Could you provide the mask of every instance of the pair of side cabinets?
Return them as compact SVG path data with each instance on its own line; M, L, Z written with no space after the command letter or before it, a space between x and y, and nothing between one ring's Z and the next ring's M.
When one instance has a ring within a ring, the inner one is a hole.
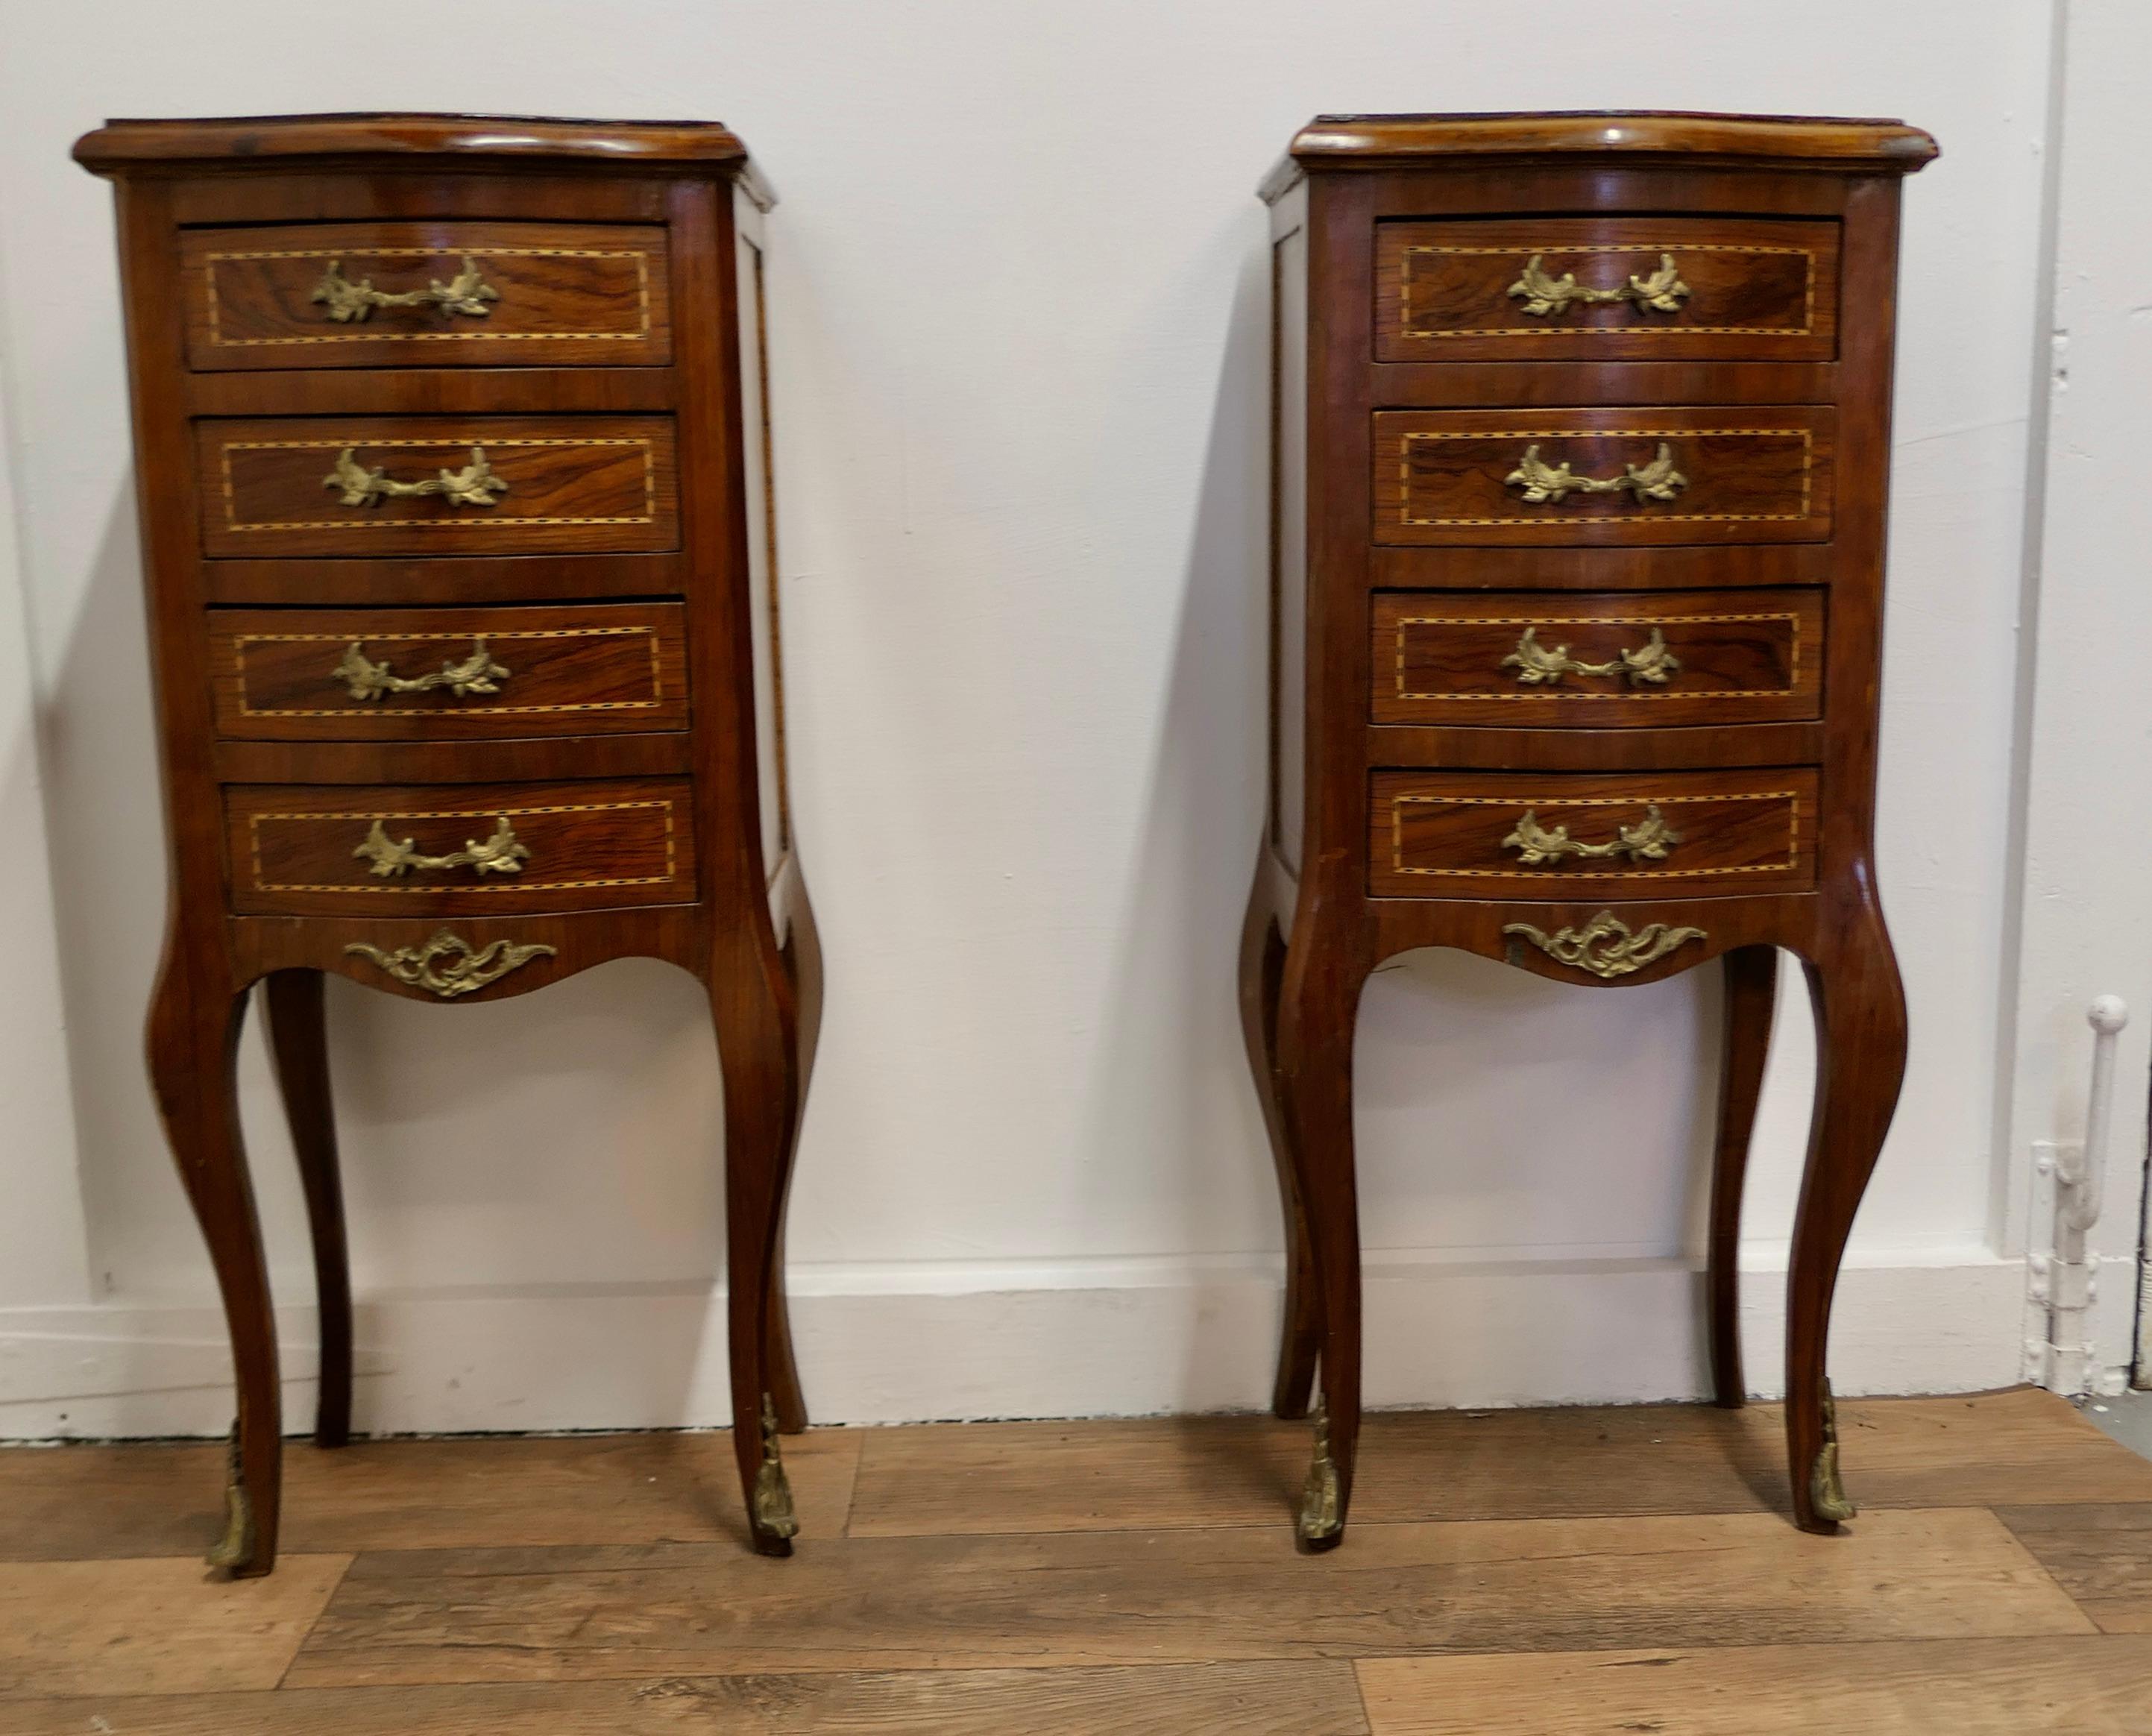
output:
M172 888L148 1038L155 1094L214 1262L233 1342L239 1398L218 1566L266 1573L277 1547L282 1430L275 1320L234 1095L236 1043L257 980L307 1199L320 1297L320 1444L349 1435L351 1309L322 1013L325 972L421 1000L499 998L627 954L670 959L705 982L723 1062L732 1433L754 1548L784 1556L797 1530L779 1439L806 1425L782 1287L782 1212L820 1016L821 962L784 803L760 248L771 192L722 126L373 114L107 124L75 155L115 182ZM1581 984L1645 982L1725 955L1728 1053L1708 1240L1713 1373L1721 1404L1743 1402L1734 1269L1741 1187L1784 947L1805 963L1820 1037L1817 1105L1790 1259L1785 1415L1795 1520L1821 1531L1847 1518L1825 1371L1825 1325L1842 1247L1895 1104L1906 1049L1903 1001L1870 868L1900 180L1936 154L1927 135L1894 122L1613 113L1319 118L1266 184L1275 261L1271 804L1244 935L1241 1002L1287 1211L1288 1282L1276 1410L1317 1419L1297 1534L1312 1549L1342 1537L1360 1427L1360 1283L1351 1119L1353 1023L1368 972L1403 949L1449 945Z

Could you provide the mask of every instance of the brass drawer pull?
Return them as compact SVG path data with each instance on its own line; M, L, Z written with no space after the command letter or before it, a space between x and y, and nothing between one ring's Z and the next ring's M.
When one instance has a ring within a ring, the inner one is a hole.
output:
M1683 839L1667 825L1657 805L1647 805L1644 819L1634 825L1618 827L1615 838L1601 844L1586 844L1570 838L1566 825L1546 829L1537 821L1535 810L1528 810L1502 842L1501 848L1518 850L1527 866L1559 861L1568 857L1596 860L1627 855L1632 862L1664 860Z
M1522 301L1524 313L1538 317L1565 311L1572 302L1584 306L1630 302L1639 309L1669 313L1680 312L1683 302L1692 292L1682 280L1672 254L1662 253L1660 268L1647 278L1632 275L1624 286L1604 289L1579 285L1571 272L1556 279L1545 270L1542 254L1534 254L1507 293Z
M470 655L460 662L448 662L438 671L417 678L396 677L388 663L373 662L364 654L364 641L353 641L331 675L346 683L352 698L363 701L378 699L385 694L418 693L446 686L457 698L496 694L513 672L493 660L484 637L475 637Z
M1540 459L1537 444L1529 446L1517 468L1504 479L1505 486L1520 487L1527 503L1559 502L1569 493L1598 495L1631 492L1639 503L1646 500L1671 501L1688 485L1688 479L1675 469L1670 446L1662 440L1652 463L1642 467L1628 464L1621 475L1606 480L1576 475L1566 462L1551 467Z
M353 856L371 861L370 872L376 876L396 878L414 871L431 871L471 866L481 878L488 873L515 874L532 853L516 836L507 818L501 816L495 833L484 841L468 840L462 850L435 856L419 852L410 838L397 842L388 838L383 820L375 820L364 842L353 851Z
M369 470L357 461L354 447L344 447L322 485L340 491L342 505L371 506L388 497L443 496L453 505L492 506L495 495L508 491L509 483L492 471L481 447L471 448L471 464L460 471L440 470L437 476L417 483L390 480L381 467Z
M1698 927L1654 922L1635 932L1610 911L1602 910L1581 929L1566 926L1551 935L1530 924L1519 921L1504 926L1503 934L1521 937L1558 962L1608 980L1630 974L1654 962L1691 941L1708 939L1706 931Z
M1554 685L1566 673L1602 677L1623 675L1631 685L1664 685L1683 666L1667 648L1661 629L1655 624L1647 643L1639 648L1621 650L1614 659L1594 664L1570 657L1566 644L1548 649L1535 641L1536 627L1526 627L1515 649L1497 667L1518 670L1516 679L1521 685Z
M330 319L341 323L365 322L373 309L434 306L444 312L482 317L488 314L489 304L500 299L500 292L485 283L472 257L465 255L459 274L445 285L436 278L426 288L397 293L377 291L368 277L355 283L343 276L340 260L332 261L310 300L326 305Z
M517 943L498 938L480 949L446 929L436 932L422 947L405 947L389 952L364 942L349 943L345 954L364 957L400 983L424 989L446 1000L482 990L537 957L558 955L556 947L545 943Z

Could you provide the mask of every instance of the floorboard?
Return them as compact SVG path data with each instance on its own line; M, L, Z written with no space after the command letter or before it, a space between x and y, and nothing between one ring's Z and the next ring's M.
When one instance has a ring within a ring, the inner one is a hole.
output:
M2152 1733L2152 1638L2055 1637L2012 1647L1983 1641L1899 1642L1854 1645L1363 1660L1358 1667L1373 1736L1813 1736L1815 1732L2012 1736L2031 1731L2120 1736Z
M2117 1505L2012 1507L1998 1510L1998 1515L2034 1556L2105 1632L2152 1634L2152 1503ZM2146 1702L2152 1705L2152 1678L2148 1678Z
M1342 1657L1401 1652L1720 1644L2092 1632L2092 1624L1987 1511L1877 1512L1845 1536L1818 1539L1764 1515L1356 1527L1344 1549L1313 1558L1295 1555L1287 1528L845 1541L804 1545L790 1561L767 1561L715 1545L368 1554L356 1561L288 1673L292 1686L873 1669L1066 1666Z
M805 1733L933 1732L935 1736L1367 1736L1352 1665L1341 1661L1072 1670L1018 1669L658 1679L652 1682L320 1689L136 1699L110 1698L0 1703L0 1736L805 1736Z

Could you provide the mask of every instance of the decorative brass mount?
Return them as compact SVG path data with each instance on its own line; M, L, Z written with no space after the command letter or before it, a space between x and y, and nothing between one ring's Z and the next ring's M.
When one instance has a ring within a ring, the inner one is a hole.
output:
M1587 844L1570 839L1566 825L1548 829L1539 825L1535 810L1528 810L1502 842L1501 848L1517 848L1525 865L1558 861L1571 855L1590 860L1626 855L1633 862L1664 860L1683 840L1667 825L1657 805L1647 805L1644 818L1636 825L1619 826L1614 839L1601 844Z
M1539 444L1529 446L1517 467L1504 479L1505 485L1521 489L1524 500L1530 504L1559 503L1571 491L1589 495L1629 492L1638 500L1672 501L1688 484L1688 479L1675 468L1669 444L1661 441L1653 460L1642 467L1628 464L1620 476L1600 480L1576 475L1566 461L1552 467L1540 459Z
M492 695L500 692L499 683L508 679L513 672L493 660L484 637L475 637L471 653L461 662L448 662L438 671L410 679L396 676L388 663L373 662L364 654L364 641L353 642L331 674L344 682L354 700L375 700L388 693L419 693L446 686L459 699L473 694Z
M472 257L464 256L459 272L447 284L434 279L426 288L397 293L377 291L368 277L354 283L343 275L341 260L332 261L310 300L327 306L329 318L338 322L363 322L375 308L433 306L447 313L485 317L490 303L500 299L499 292L485 283Z
M1313 1454L1296 1522L1297 1535L1305 1542L1318 1545L1337 1538L1342 1528L1342 1495L1338 1470L1331 1455L1327 1404L1318 1397L1313 1419L1314 1437Z
M1840 1476L1839 1439L1834 1398L1828 1378L1825 1379L1821 1410L1823 1439L1812 1466L1809 1485L1811 1505L1816 1518L1839 1523L1855 1517L1858 1510L1847 1496Z
M544 943L515 943L500 938L479 949L444 928L419 947L407 947L388 952L366 943L353 942L343 949L348 955L363 956L399 982L424 989L445 1000L459 997L483 989L539 956L556 956L557 948Z
M471 463L459 472L442 469L435 477L416 482L403 482L388 478L382 467L368 470L356 460L355 448L347 447L340 453L331 472L322 480L323 487L340 490L340 504L348 506L369 506L392 497L442 496L453 505L492 506L496 495L509 491L509 483L492 471L481 447L471 448Z
M798 1535L799 1526L789 1482L783 1466L778 1441L778 1424L772 1397L764 1393L760 1417L762 1462L758 1470L752 1497L752 1519L756 1530L787 1541Z
M1534 254L1507 293L1523 301L1523 312L1538 317L1564 311L1571 302L1586 305L1630 302L1639 309L1671 313L1680 312L1683 301L1693 292L1681 279L1672 256L1662 252L1659 269L1647 277L1632 275L1622 287L1603 289L1579 285L1571 272L1556 279L1545 270L1542 255Z
M1594 664L1570 657L1566 644L1549 649L1537 643L1535 627L1527 627L1512 652L1503 659L1499 667L1518 669L1517 682L1525 685L1553 685L1567 673L1600 677L1622 675L1631 685L1663 685L1683 665L1669 651L1660 627L1654 624L1647 643L1638 648L1621 650L1615 659Z
M235 1419L229 1440L226 1492L226 1520L225 1532L205 1558L210 1566L234 1570L248 1566L256 1556L256 1539L252 1505L245 1478L238 1422Z
M1502 933L1521 937L1560 962L1609 980L1640 971L1692 940L1707 939L1705 930L1655 922L1634 933L1609 911L1601 911L1581 930L1566 926L1551 936L1530 923L1518 922L1505 925Z

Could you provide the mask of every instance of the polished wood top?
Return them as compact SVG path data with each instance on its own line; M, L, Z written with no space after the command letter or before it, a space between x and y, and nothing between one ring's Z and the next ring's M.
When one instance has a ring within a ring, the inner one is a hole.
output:
M1596 110L1562 112L1318 116L1301 129L1258 191L1266 201L1276 199L1310 169L1388 168L1448 158L1560 159L1581 154L1675 157L1687 161L1764 162L1774 167L1860 172L1913 172L1939 154L1929 134L1895 119L1748 115L1665 111Z
M189 119L114 119L77 141L74 158L93 173L109 175L200 165L327 159L501 158L551 165L705 167L739 177L765 207L775 196L749 165L745 144L722 124L702 121L623 121L475 114L375 112L295 115Z

